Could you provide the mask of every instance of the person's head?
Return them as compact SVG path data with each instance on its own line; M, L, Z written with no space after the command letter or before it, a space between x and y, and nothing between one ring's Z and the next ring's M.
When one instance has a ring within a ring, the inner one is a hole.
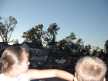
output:
M11 71L17 74L19 74L26 71L28 68L29 63L28 65L29 62L28 59L29 54L27 50L26 49L19 46L11 46L9 47L4 50L0 59L0 72L3 73Z
M106 64L100 59L96 57L91 57L88 56L81 58L77 63L75 67L75 77L76 77L78 81L104 81L105 76L107 69Z

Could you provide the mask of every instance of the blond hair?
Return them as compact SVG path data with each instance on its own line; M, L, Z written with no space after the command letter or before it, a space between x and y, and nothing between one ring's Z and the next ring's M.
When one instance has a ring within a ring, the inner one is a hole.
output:
M27 50L23 50L23 48L19 46L11 46L7 48L6 48L2 54L1 58L0 59L0 73L2 73L7 72L10 68L11 70L11 67L15 64L19 63L23 60L22 55L23 51L26 51L27 53Z
M76 73L76 77L79 78L84 81L102 81L104 78L107 70L106 65L102 60L97 57L91 57L87 56L85 57L80 59L77 63L75 69Z

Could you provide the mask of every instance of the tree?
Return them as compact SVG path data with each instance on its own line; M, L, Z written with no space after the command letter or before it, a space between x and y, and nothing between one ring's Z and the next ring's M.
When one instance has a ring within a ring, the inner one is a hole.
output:
M17 23L17 21L16 18L13 17L13 16L9 16L8 18L3 20L2 16L0 19L1 21L0 21L0 36L3 42L6 42L9 43L11 41L10 38L11 38L12 33L14 30ZM2 21L3 20L3 21Z
M76 36L74 32L71 32L69 36L67 38L69 37L70 38L73 40L76 39Z
M25 38L26 41L30 41L37 40L41 41L42 45L46 47L48 44L53 42L54 44L56 40L56 35L58 30L60 29L56 23L51 23L53 24L50 24L46 32L45 30L44 32L43 28L43 24L35 25L37 26L33 27L29 30L25 32L24 32L22 37Z
M43 31L43 33L41 37L43 47L44 46L45 47L49 47L50 44L51 48L53 46L55 46L56 40L57 31L60 29L56 23L51 23L53 24L50 24L47 30L48 31Z
M37 25L34 27L33 27L29 30L25 32L24 32L22 37L25 38L26 41L32 41L37 40L41 40L41 36L43 31L43 24L39 24Z
M48 33L50 33L51 38L51 42L55 42L56 40L57 31L60 29L56 23L53 23L49 25L48 30L47 28Z
M104 45L104 49L106 54L108 54L108 41L107 39Z
M69 33L71 34L66 37L63 39L67 41L67 43L73 43L73 40L77 39L75 33L73 32L71 33Z

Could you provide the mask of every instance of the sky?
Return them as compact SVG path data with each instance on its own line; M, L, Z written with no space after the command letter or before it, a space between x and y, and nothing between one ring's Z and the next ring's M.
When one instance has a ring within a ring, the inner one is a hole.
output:
M9 16L13 16L17 19L18 23L17 24L14 32L13 33L12 38L20 40L19 41L19 42L23 41L23 38L21 37L23 33L24 32L28 30L34 26L38 24L43 24L44 26L44 30L46 30L50 23L57 23L60 28L59 32L58 30L57 40L60 40L64 38L70 34L72 32L74 32L75 33L77 37L82 38L85 44L90 44L93 46L98 46L102 48L103 48L105 42L108 38L108 0L0 0L0 16L4 18L5 18Z

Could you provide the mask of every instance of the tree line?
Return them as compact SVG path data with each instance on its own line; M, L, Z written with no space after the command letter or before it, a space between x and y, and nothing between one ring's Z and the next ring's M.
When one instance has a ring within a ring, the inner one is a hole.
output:
M84 40L83 42L82 38L77 38L74 32L70 33L71 34L59 41L56 40L56 36L58 32L58 31L60 28L56 23L52 23L48 26L47 30L43 30L44 26L43 24L39 24L34 26L35 27L32 27L26 31L22 33L22 37L24 38L24 42L34 42L34 41L38 43L41 43L39 44L43 46L41 47L52 48L57 48L61 50L67 50L72 52L85 51L85 48L87 52L89 52L91 48L91 45L88 45L84 46ZM4 42L8 43L13 41L15 41L11 39L12 34L16 27L16 25L18 22L16 18L12 16L10 16L7 18L0 17L0 37L3 43ZM108 40L106 40L105 45L105 51L108 52L107 50L108 48ZM102 49L98 47L97 46L95 50L94 51L94 52L98 50L101 50L102 52ZM72 41L76 40L76 42L75 43Z

